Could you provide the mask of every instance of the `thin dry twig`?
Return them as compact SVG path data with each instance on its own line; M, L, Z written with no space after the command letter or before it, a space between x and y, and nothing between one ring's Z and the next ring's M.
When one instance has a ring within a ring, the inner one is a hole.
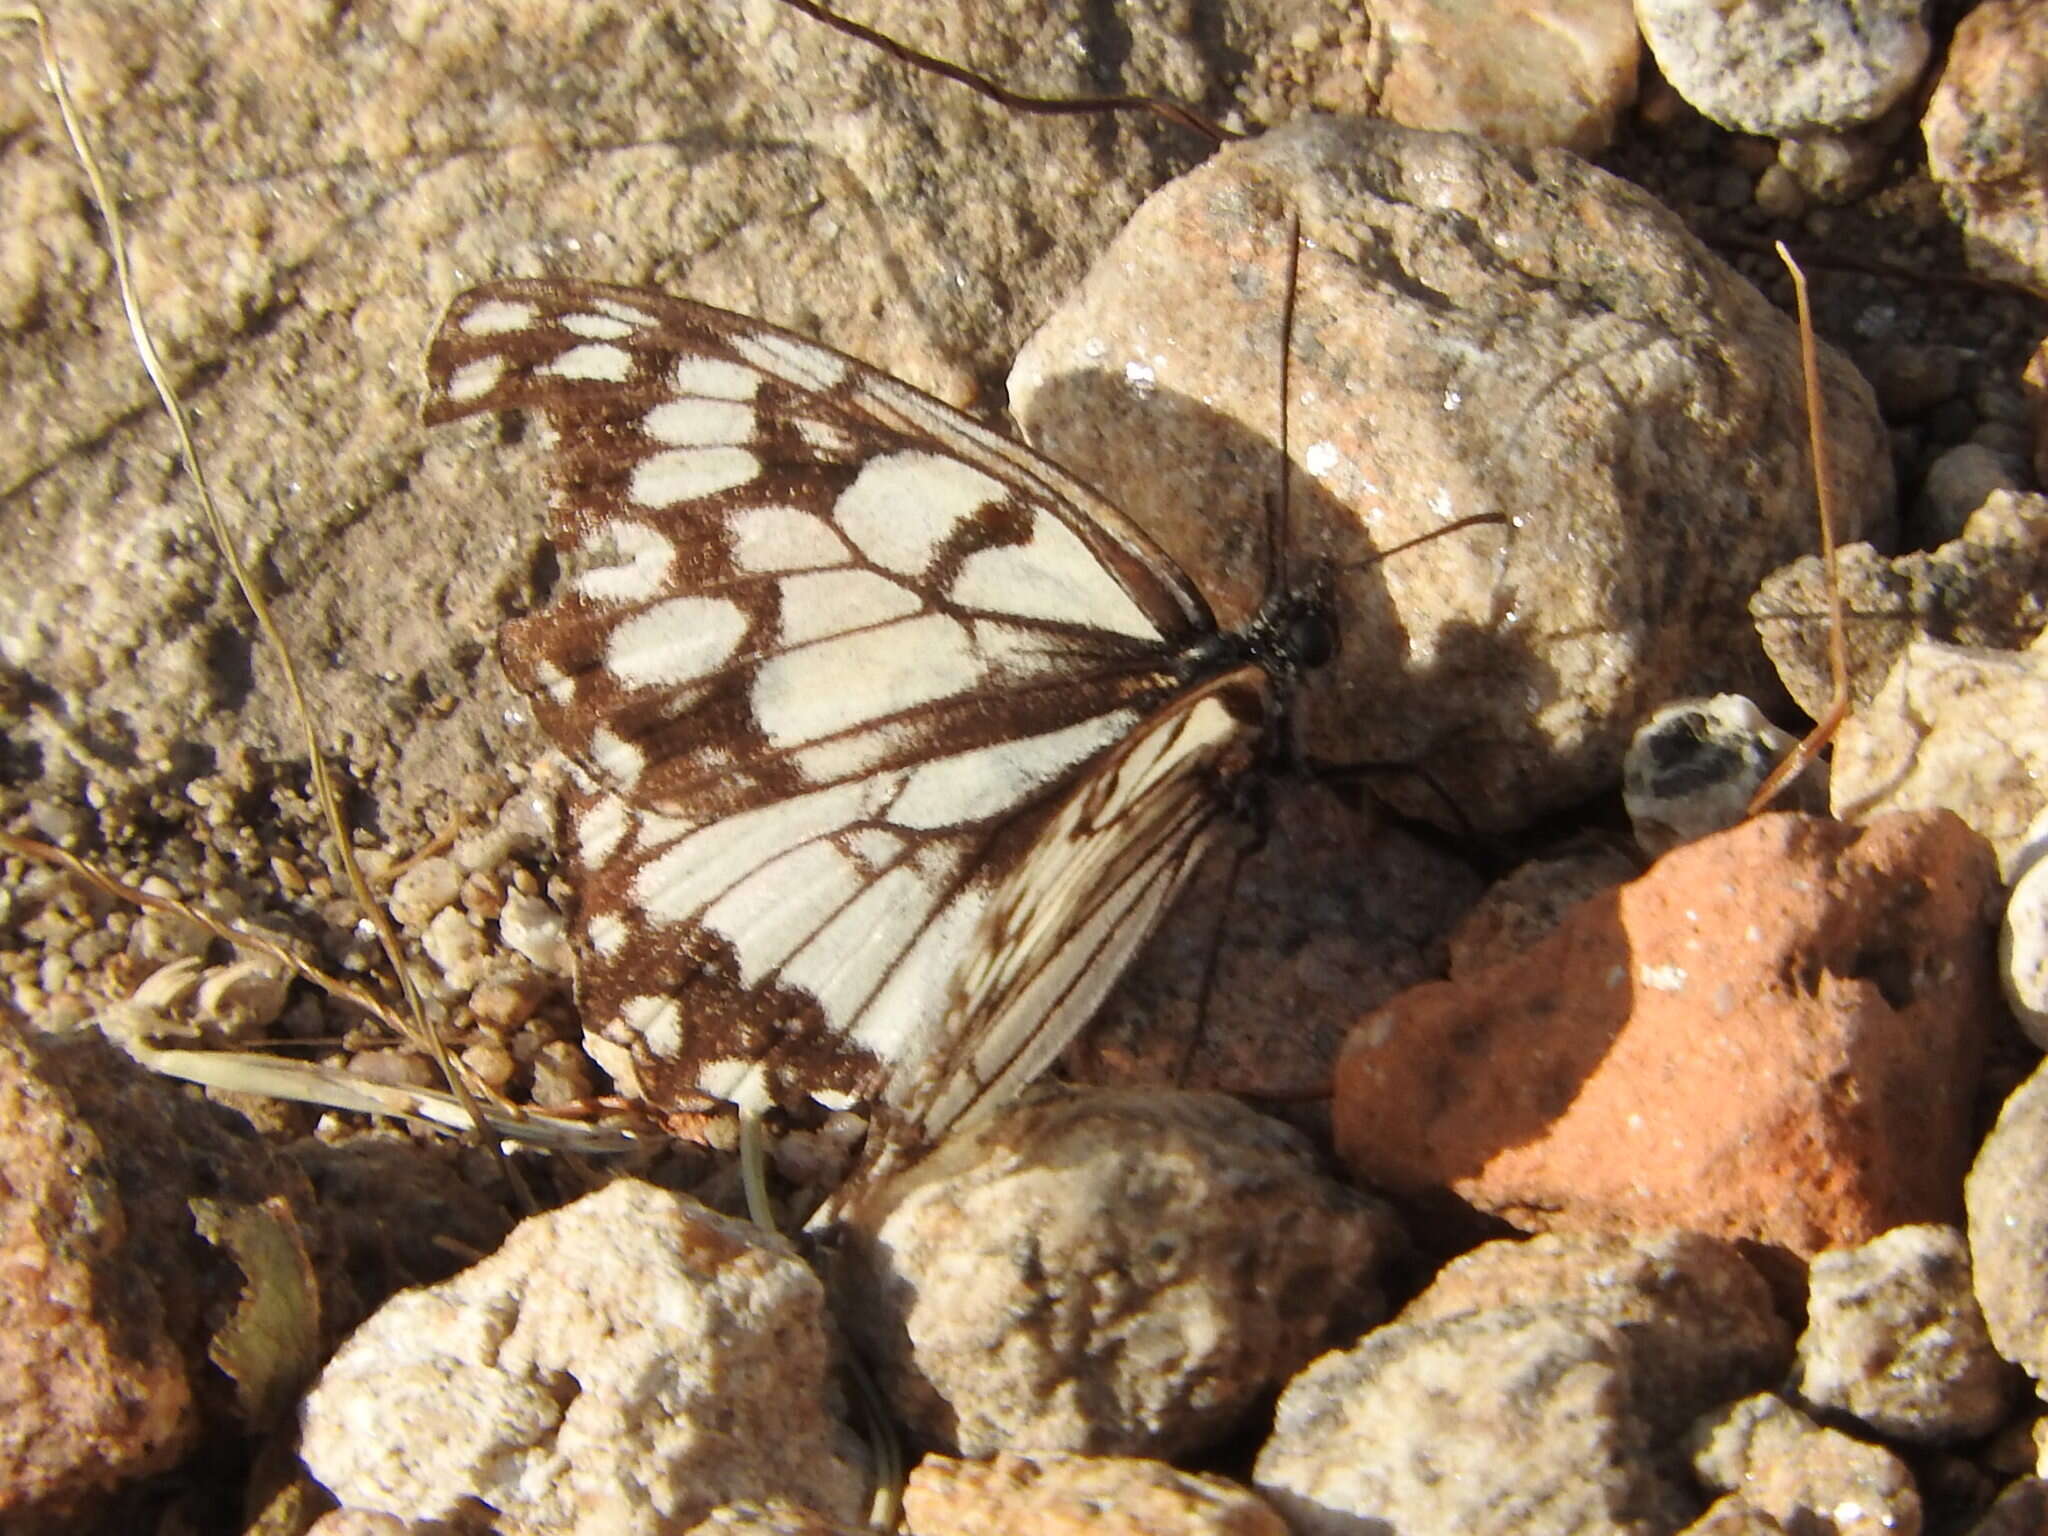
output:
M1805 275L1782 241L1776 247L1793 280L1800 335L1806 411L1828 600L1829 650L1832 690L1829 707L1807 736L1778 763L1753 795L1744 815L1757 815L1801 772L1833 737L1848 712L1851 703L1846 649L1845 618L1837 567L1833 500L1816 345Z
M962 85L1006 108L1035 115L1069 116L1124 111L1142 111L1200 135L1215 145L1247 137L1213 122L1178 102L1141 95L1043 97L1019 92L956 63L923 52L809 0L781 0L786 6L911 66Z

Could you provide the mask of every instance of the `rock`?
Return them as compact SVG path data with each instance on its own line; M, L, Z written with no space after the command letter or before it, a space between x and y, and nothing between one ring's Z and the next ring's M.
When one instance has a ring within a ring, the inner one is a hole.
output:
M1580 903L1640 875L1642 864L1619 848L1603 843L1595 843L1554 857L1527 861L1490 887L1450 935L1448 975L1454 979L1469 976L1523 952L1554 930L1566 912Z
M1367 99L1352 106L1340 101L1318 102L1331 110L1363 110L1412 128L1473 134L1501 143L1532 147L1552 145L1591 155L1610 144L1619 118L1634 97L1640 46L1633 7L1613 0L1558 0L1532 5L1493 0L1453 8L1420 0L1388 0L1374 8L1362 73L1368 84Z
M2006 1099L1993 1128L1978 1151L1964 1187L1975 1292L1998 1354L2024 1368L2037 1384L2048 1377L2048 1292L2041 1280L2048 1263L2048 1068L2038 1068Z
M1880 178L1892 158L1892 134L1813 132L1781 141L1776 165L1794 180L1805 198L1827 205L1848 204L1868 192Z
M569 1206L525 1221L496 1253L443 1284L394 1297L341 1347L302 1406L300 1457L343 1504L420 1520L449 1520L474 1502L499 1512L505 1530L620 1533L676 1531L733 1499L782 1497L848 1521L864 1508L861 1462L848 1430L826 1415L828 1354L822 1287L784 1241L712 1213L688 1198L623 1179Z
M1928 467L1912 517L1911 536L1916 544L1932 547L1963 536L1974 513L1996 494L2014 498L2026 495L2028 468L2018 455L1996 451L1976 442L1965 442L1941 452ZM2028 499L2038 504L2043 498L2032 496Z
M2037 1536L2048 1527L2048 1478L2021 1478L2003 1490L1981 1520L1969 1529L1968 1536Z
M591 1098L592 1090L589 1061L578 1044L568 1041L554 1041L543 1046L533 1061L532 1102L544 1108L559 1108L583 1103Z
M1814 130L1841 130L1872 122L1911 91L1932 49L1918 0L1812 0L1800 5L1774 0L1638 0L1637 13L1647 43L1667 81L1696 109L1729 129L1775 137L1795 137Z
M1848 544L1838 550L1837 573L1845 612L1852 616L1844 633L1852 703L1858 711L1869 707L1905 649L1915 638L1999 650L2021 650L2048 625L2048 496L1994 492L1965 524L1962 536L1932 551L1885 557L1866 544ZM1825 571L1818 557L1804 557L1769 575L1748 605L1758 633L1788 693L1814 719L1824 713L1831 695Z
M1995 877L1988 849L1952 815L1887 818L1864 827L1772 814L1672 852L1639 880L1572 910L1552 935L1521 956L1474 976L1416 987L1358 1023L1339 1058L1331 1112L1339 1154L1362 1181L1436 1200L1445 1192L1527 1229L1639 1229L1670 1226L1778 1247L1802 1257L1912 1221L1953 1219L1980 1059L1995 1017L1984 911Z
M1329 1353L1297 1376L1280 1396L1273 1431L1254 1463L1254 1485L1279 1509L1297 1536L1352 1536L1363 1530L1456 1532L1463 1536L1546 1536L1582 1533L1651 1536L1676 1528L1688 1514L1687 1495L1657 1470L1631 1372L1629 1346L1613 1324L1536 1307L1508 1307L1377 1329L1349 1350Z
M1967 258L1976 271L2048 291L2048 149L2040 127L2048 108L2048 13L2026 0L1984 0L1961 19L1949 44L1946 61L1922 119L1930 174L1943 188L1944 200L1962 224Z
M1737 1494L1728 1494L1717 1500L1695 1521L1682 1529L1678 1536L1784 1536L1785 1527L1769 1514L1749 1503Z
M574 962L568 941L566 918L551 905L538 897L516 890L508 891L498 919L500 934L506 945L529 960L536 968L550 975L565 976L573 974Z
M1379 1205L1316 1174L1307 1144L1295 1133L1223 1096L1148 1091L1044 1094L975 1131L954 1135L899 1176L864 1194L846 1215L833 1282L840 1312L901 1415L925 1438L976 1456L1003 1450L1169 1455L1215 1441L1253 1403L1310 1358L1333 1330L1384 1314L1379 1275L1398 1239Z
M1793 327L1638 191L1559 151L1505 152L1462 138L1318 119L1227 149L1147 202L1073 300L1034 335L1011 374L1011 401L1034 442L1105 488L1199 580L1222 615L1249 613L1259 599L1261 506L1274 484L1273 416L1291 215L1305 238L1290 356L1293 560L1324 553L1339 562L1340 655L1311 678L1300 699L1306 749L1326 761L1405 763L1429 778L1374 789L1406 813L1483 830L1510 827L1611 784L1629 735L1648 706L1674 696L1761 684L1754 649L1737 616L1762 573L1815 541ZM1869 391L1839 356L1823 354L1845 536L1889 537L1889 457ZM1476 526L1401 548L1455 519L1496 514L1512 526ZM1688 506L1684 519L1659 512L1665 497Z
M1708 1486L1726 1491L1739 1490L1744 1501L1764 1511L1789 1531L1826 1530L1842 1536L1919 1536L1922 1518L1921 1501L1909 1469L1888 1451L1820 1426L1781 1399L1761 1393L1706 1416L1695 1429L1694 1469Z
M1857 364L1871 385L1888 422L1919 417L1956 396L1961 388L1965 348L1939 343L1921 343L1899 340L1874 345L1856 354Z
M0 1526L12 1531L131 1529L137 1502L97 1519L103 1494L166 1465L184 1448L225 1446L270 1431L323 1351L387 1290L447 1273L451 1247L492 1244L503 1230L503 1206L452 1180L435 1149L404 1144L402 1163L380 1167L370 1189L350 1186L347 1169L362 1165L368 1138L350 1150L298 1143L289 1158L276 1153L241 1114L149 1072L89 1029L54 1040L0 1010L0 1147L8 1171L0 1186L0 1258L36 1284L0 1285L0 1308L30 1306L28 1316L0 1317L0 1378L14 1395L0 1421ZM232 1478L186 1477L179 1503L197 1529L241 1529L244 1489Z
M458 907L446 906L437 912L422 935L422 947L452 986L467 988L487 958L481 931L473 920Z
M2011 888L2000 930L1999 947L1999 973L2006 1000L2022 1030L2036 1046L2048 1051L2048 809L2042 810L2031 823L2011 861Z
M7 1409L0 1419L0 1523L32 1530L34 1522L81 1517L121 1484L171 1465L198 1436L199 1417L173 1317L159 1288L150 1246L166 1234L137 1232L99 1135L30 1047L19 1015L0 1009L0 1151L6 1170L0 1206L0 1375Z
M1692 1233L1662 1232L1631 1239L1611 1234L1548 1234L1529 1239L1486 1243L1449 1262L1395 1319L1397 1326L1424 1326L1467 1314L1525 1307L1611 1326L1625 1354L1637 1410L1657 1439L1682 1434L1709 1406L1758 1389L1780 1378L1793 1349L1790 1331L1774 1309L1768 1285L1733 1245Z
M375 1512L341 1509L335 1509L322 1514L307 1530L304 1536L438 1536L431 1529L396 1517Z
M912 1470L903 1497L908 1530L915 1536L985 1536L998 1531L1010 1536L1289 1536L1279 1516L1256 1495L1219 1477L1179 1472L1163 1463L1141 1459L1050 1454L1027 1457L999 1454L990 1462L973 1462L928 1455Z
M1165 1082L1283 1104L1319 1099L1326 1090L1335 1055L1358 1010L1444 971L1444 935L1480 894L1480 876L1450 852L1333 795L1323 784L1285 779L1274 783L1260 845L1240 862L1221 852L1204 863L1093 1020L1065 1054L1066 1071L1074 1081L1132 1088Z
M454 859L437 856L423 859L413 865L392 884L386 905L395 921L409 928L424 929L438 913L454 904L461 890L463 872Z
M1888 813L1941 807L1962 818L1994 847L2003 870L2008 870L2025 842L2026 828L2048 803L2048 642L2038 638L2026 650L2014 652L1914 641L1904 649L1879 694L1842 725L1832 759L1831 794L1835 816L1860 823Z
M443 1088L435 1063L412 1047L394 1047L358 1051L351 1056L348 1066L350 1073L369 1082L398 1087Z
M1757 789L1798 742L1771 724L1748 698L1724 693L1709 699L1675 701L1655 710L1634 736L1623 765L1623 799L1638 845L1650 856L1742 822ZM1815 804L1800 808L1818 810L1825 804L1824 788L1816 786L1817 769L1811 764L1788 789Z
M1881 1437L1936 1445L1985 1435L2002 1423L2012 1395L2013 1371L1994 1351L1971 1284L1970 1258L1961 1232L1944 1225L1901 1226L1861 1246L1823 1251L1810 1264L1809 1323L1799 1342L1794 1388L1813 1409L1850 1414Z
M836 1519L785 1501L745 1501L720 1507L683 1532L681 1536L869 1536L874 1528L865 1522Z

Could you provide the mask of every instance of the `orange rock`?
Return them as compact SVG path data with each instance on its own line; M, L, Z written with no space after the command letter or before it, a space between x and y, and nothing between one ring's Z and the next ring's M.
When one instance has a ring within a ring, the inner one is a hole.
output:
M1903 1222L1957 1220L1972 1095L1995 1007L1988 908L1998 885L1989 847L1954 815L1939 811L1883 817L1862 828L1795 814L1768 816L1676 850L1636 881L1584 902L1535 948L1468 978L1413 988L1356 1024L1338 1061L1332 1113L1339 1153L1364 1181L1411 1196L1448 1191L1527 1230L1680 1228L1777 1247L1803 1259L1828 1246L1859 1243Z

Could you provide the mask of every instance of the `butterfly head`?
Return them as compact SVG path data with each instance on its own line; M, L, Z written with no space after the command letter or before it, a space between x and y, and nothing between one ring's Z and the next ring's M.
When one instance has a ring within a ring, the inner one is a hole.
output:
M1247 657L1256 660L1277 676L1291 680L1330 663L1340 648L1333 567L1326 563L1316 563L1300 579L1276 586L1242 632Z

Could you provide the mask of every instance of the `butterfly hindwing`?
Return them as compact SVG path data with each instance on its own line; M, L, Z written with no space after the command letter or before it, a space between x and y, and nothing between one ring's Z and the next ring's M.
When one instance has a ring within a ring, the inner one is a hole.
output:
M1152 717L1069 793L995 891L976 942L955 972L942 1035L891 1076L882 1096L903 1122L930 1136L1000 1107L1049 1066L1075 1032L1041 1027L1048 1018L1089 1020L1204 855L1220 827L1229 784L1255 766L1271 715L1270 678L1258 667L1248 665L1190 691Z
M1198 855L1221 804L1214 781L1262 724L1256 669L1241 669L1230 688L1194 687L1187 660L1216 630L1186 577L1112 507L1040 457L882 373L754 320L641 290L537 279L489 284L457 299L428 353L430 423L483 411L537 410L552 432L550 537L564 574L548 607L504 627L500 655L545 727L587 777L565 821L585 1025L630 1050L648 1091L665 1100L877 1099L931 1131L1035 1072L1079 1028Z

